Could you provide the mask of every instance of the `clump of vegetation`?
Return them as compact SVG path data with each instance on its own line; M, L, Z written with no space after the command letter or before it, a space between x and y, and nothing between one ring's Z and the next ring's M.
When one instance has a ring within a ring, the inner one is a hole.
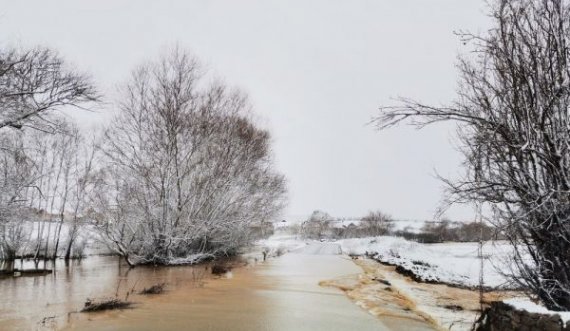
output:
M55 328L55 320L56 316L46 316L48 317L44 317L39 323L42 327L50 327Z
M423 261L417 260L411 260L412 264L421 266L430 267L431 267L431 265Z
M389 249L389 251L387 253L389 256L397 259L400 259L401 257L397 250L393 249Z
M274 253L274 256L278 257L284 255L287 251L287 249L283 247L282 248L281 246L277 248Z
M143 290L139 292L139 294L144 295L150 295L161 294L165 291L166 283L158 283L160 284L156 284L148 288L144 288Z
M109 310L124 309L128 308L132 306L131 302L121 300L117 298L112 298L108 299L104 299L100 301L95 301L91 299L87 299L85 303L84 307L80 312L91 312L104 311Z
M232 269L233 268L229 265L225 265L218 264L214 265L213 265L211 269L212 274L217 275L222 275L227 273L231 271Z
M81 259L85 258L86 254L85 250L86 250L88 242L87 241L83 239L84 240L76 240L72 243L72 247L69 259Z

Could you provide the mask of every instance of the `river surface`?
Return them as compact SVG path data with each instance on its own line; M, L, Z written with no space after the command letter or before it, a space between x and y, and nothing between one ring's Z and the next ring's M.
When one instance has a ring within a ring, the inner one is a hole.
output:
M208 266L158 268L148 267L127 268L117 257L90 257L66 266L59 260L53 274L45 276L0 279L0 330L48 330L53 329L86 330L308 330L433 330L429 324L388 323L390 328L378 318L370 314L353 303L338 289L319 286L320 281L362 272L351 260L339 255L287 254L256 265L236 268L230 273L222 277L212 277ZM94 313L80 313L86 298L116 297L135 302L134 308ZM167 292L159 295L145 296L137 294L143 288L163 282L167 284Z

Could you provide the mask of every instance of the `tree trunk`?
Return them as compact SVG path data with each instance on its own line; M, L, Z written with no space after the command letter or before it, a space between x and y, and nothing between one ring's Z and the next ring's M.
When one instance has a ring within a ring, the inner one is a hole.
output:
M72 247L74 239L73 236L70 236L68 244L66 250L64 258L65 260L69 260L71 259L71 255Z

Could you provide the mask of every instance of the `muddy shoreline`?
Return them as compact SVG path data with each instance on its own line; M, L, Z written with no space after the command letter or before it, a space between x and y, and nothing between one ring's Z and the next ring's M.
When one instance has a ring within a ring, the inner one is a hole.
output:
M363 273L349 279L324 281L322 285L336 287L344 291L351 300L372 314L381 318L418 318L430 323L437 329L446 330L470 330L473 324L481 313L480 292L476 290L445 284L429 282L419 282L400 270L395 266L366 257L353 258L353 262L362 269ZM520 295L517 291L494 291L483 292L483 307L487 307L490 302L496 301Z

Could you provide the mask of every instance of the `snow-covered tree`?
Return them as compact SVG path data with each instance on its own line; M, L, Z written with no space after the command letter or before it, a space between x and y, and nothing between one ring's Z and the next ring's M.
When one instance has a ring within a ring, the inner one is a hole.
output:
M394 223L392 217L380 211L371 211L365 216L361 220L360 228L361 228L363 233L369 236L376 236L385 235L389 233L394 227Z
M9 132L0 135L0 245L0 259L13 260L20 251L24 248L29 234L21 220L28 215L27 209L23 208L26 202L26 191L34 185L36 179L35 174L33 160L26 155L24 139L22 132Z
M249 111L250 107L244 94L219 83L209 83L195 58L183 51L175 50L158 61L139 67L123 90L119 113L106 134L103 148L108 164L105 171L106 184L97 195L96 211L101 215L99 228L112 247L132 264L152 263L165 264L191 263L223 254L232 254L249 240L249 225L271 219L282 207L285 190L284 178L273 170L269 133L255 126Z
M39 47L30 49L0 49L0 129L7 128L14 128L31 127L45 131L52 131L54 124L51 119L53 112L70 106L77 107L82 107L99 99L97 92L90 80L86 75L77 72L67 65L63 59L54 51L48 48Z
M0 133L2 148L0 150L0 170L3 175L0 179L1 190L0 195L0 231L6 259L11 259L17 254L32 254L37 258L55 258L59 252L61 237L65 238L66 249L64 256L70 258L73 244L79 233L80 220L88 209L88 196L95 183L93 178L95 149L93 144L88 141L74 124L57 121L58 131L50 134L32 129L13 130Z
M323 239L324 237L331 236L331 229L333 218L331 215L324 211L318 210L314 210L311 214L307 220L302 223L302 233L304 237L314 239Z

